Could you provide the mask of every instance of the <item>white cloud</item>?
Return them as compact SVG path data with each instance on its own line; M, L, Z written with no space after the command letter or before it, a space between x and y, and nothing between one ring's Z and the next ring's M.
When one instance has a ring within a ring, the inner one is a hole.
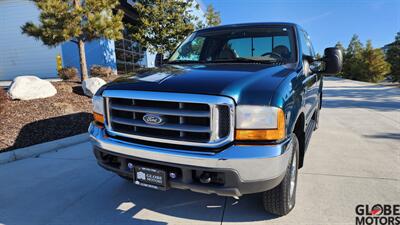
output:
M303 19L299 21L301 24L305 24L315 21L319 20L325 17L327 17L333 14L333 12L329 12L331 11L327 12L317 15Z

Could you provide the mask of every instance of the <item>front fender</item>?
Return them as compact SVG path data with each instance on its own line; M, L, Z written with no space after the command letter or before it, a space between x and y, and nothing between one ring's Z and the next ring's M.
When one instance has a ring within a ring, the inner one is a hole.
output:
M299 73L294 73L286 78L279 87L274 96L271 103L272 106L275 106L283 109L285 115L286 135L290 135L295 129L296 122L305 112L303 100L303 87ZM302 124L304 129L305 125L306 124Z

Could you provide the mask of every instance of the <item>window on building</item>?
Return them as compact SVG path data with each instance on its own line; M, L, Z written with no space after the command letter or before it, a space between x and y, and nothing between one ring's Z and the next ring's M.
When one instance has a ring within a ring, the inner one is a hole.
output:
M126 74L134 71L134 69L140 67L140 61L142 61L144 57L144 54L145 50L136 42L130 39L125 36L123 40L116 41L115 44L115 49L117 65L117 70L119 74Z

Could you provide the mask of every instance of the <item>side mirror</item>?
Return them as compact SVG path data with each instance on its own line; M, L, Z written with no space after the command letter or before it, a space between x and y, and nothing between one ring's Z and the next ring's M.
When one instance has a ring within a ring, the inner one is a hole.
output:
M162 53L157 53L155 57L155 64L153 64L157 67L160 67L163 63L163 61L164 57Z
M341 72L343 64L343 58L341 50L338 48L332 47L330 48L326 48L324 51L324 56L322 60L325 62L325 68L323 71L324 73L329 74L336 74L340 72Z

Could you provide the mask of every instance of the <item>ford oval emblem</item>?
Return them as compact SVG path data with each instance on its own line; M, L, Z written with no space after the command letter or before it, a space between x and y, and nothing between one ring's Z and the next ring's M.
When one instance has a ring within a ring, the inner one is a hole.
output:
M146 124L153 125L161 125L164 123L164 119L161 116L153 114L146 114L143 116L143 120Z

